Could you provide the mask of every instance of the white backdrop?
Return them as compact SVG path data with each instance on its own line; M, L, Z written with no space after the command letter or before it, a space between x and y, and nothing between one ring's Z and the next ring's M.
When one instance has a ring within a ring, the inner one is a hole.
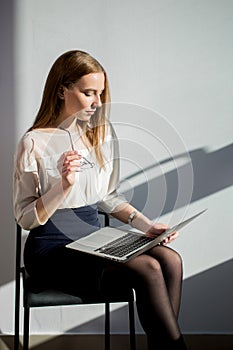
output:
M11 21L4 19L5 27L4 46L9 56L3 56L5 70L2 77L13 85L1 82L1 91L10 92L1 97L4 113L3 118L6 129L1 128L1 156L6 165L7 175L3 176L1 206L4 210L2 221L3 232L2 237L0 306L0 330L4 333L11 333L13 328L13 272L14 230L9 179L11 175L11 162L13 150L22 134L32 123L39 105L43 88L48 71L56 58L65 51L75 49L88 51L101 62L108 72L113 102L112 120L115 126L120 140L122 159L122 188L135 204L152 218L169 223L208 207L208 212L183 230L173 247L180 252L184 260L184 295L180 319L182 330L187 333L232 333L232 261L233 225L231 217L233 194L232 136L233 132L232 111L232 65L233 57L231 37L232 27L233 1L228 0L127 0L122 2L111 0L98 0L86 2L78 0L19 0L14 3L5 1L5 15L10 17ZM36 310L32 315L32 332L53 333L66 331L73 332L100 332L98 325L102 318L102 307L83 307L78 317L76 309L71 307L52 310ZM122 321L125 310L124 305L115 305L114 332L126 332L127 326ZM5 231L10 227L12 232L10 236ZM2 153L2 149L8 149L8 154ZM142 331L138 323L137 330Z

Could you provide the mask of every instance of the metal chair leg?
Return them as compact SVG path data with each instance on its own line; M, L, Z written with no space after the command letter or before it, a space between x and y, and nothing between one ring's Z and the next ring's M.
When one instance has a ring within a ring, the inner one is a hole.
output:
M26 307L24 309L24 326L23 343L23 350L28 350L29 348L29 322L30 312L30 308Z
M14 328L15 326L14 333L14 350L18 350L19 348L19 327L20 307L20 277L21 269L20 265L21 261L21 228L17 225L16 232L16 255L15 276L15 317L14 324L15 322Z
M105 304L105 350L110 350L110 304L111 303L107 302Z
M130 334L130 349L132 350L136 350L136 346L135 331L135 325L134 308L134 301L130 301L128 302L129 312L129 316Z
M16 289L15 302L15 318L14 323L15 321L14 338L14 350L18 350L19 348L19 325L20 307L20 281L17 281L16 279L16 284L15 291Z

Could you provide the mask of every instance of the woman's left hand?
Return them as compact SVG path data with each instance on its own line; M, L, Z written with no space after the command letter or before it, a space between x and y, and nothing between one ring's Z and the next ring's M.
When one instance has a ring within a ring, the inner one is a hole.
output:
M166 225L161 223L154 223L146 233L147 236L150 237L154 238L158 236L162 233L167 229L170 228ZM174 240L179 236L179 232L177 231L176 231L169 236L170 237L165 238L162 242L163 245L165 245L172 242Z

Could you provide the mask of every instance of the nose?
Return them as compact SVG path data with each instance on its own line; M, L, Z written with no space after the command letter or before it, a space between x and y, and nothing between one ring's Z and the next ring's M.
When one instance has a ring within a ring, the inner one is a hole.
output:
M102 105L101 96L97 94L96 93L95 98L92 104L92 106L95 108L103 106Z

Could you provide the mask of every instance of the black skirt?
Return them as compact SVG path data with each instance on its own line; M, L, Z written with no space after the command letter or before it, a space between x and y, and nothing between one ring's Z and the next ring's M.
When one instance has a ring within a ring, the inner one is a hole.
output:
M44 225L41 225L31 230L26 242L24 255L27 262L27 256L44 254L59 247L64 246L72 241L87 235L90 233L95 231L100 228L100 224L98 218L97 206L86 206L74 209L58 209Z
M86 297L89 290L92 295L94 290L97 293L104 288L110 288L116 291L123 281L127 284L128 277L126 277L127 271L123 264L116 263L109 260L73 250L66 247L67 244L75 240L99 229L100 225L98 218L97 206L87 206L75 209L63 209L57 210L49 220L43 225L31 230L25 244L24 253L24 262L26 270L32 278L34 287L39 290L48 287L57 288L63 291L78 295L84 293Z

